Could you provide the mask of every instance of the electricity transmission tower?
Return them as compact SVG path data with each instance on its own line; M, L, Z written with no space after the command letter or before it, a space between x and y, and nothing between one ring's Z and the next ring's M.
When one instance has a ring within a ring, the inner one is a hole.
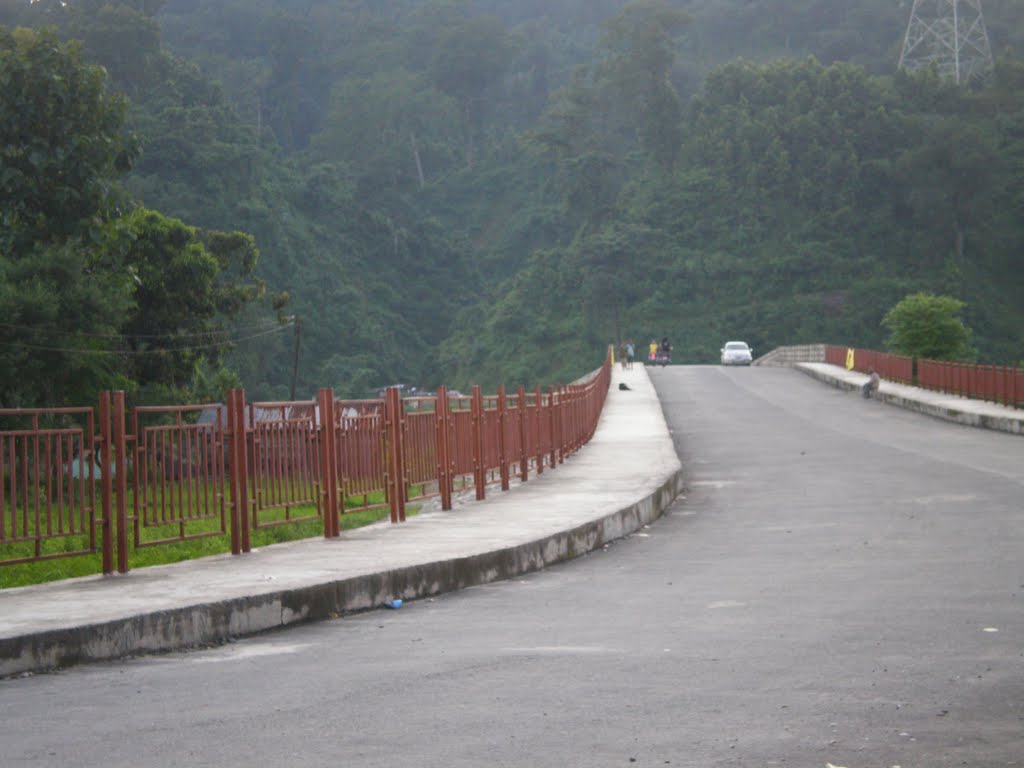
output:
M914 0L899 62L899 69L914 71L935 66L940 76L954 79L959 85L992 67L992 57L981 9L981 0Z

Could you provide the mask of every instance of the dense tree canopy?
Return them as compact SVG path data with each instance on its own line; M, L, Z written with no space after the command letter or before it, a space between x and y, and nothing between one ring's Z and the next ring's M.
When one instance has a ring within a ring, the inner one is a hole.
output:
M0 273L0 312L5 319L0 350L0 396L5 404L35 405L85 401L100 387L116 386L142 391L150 387L185 399L198 366L215 366L230 346L227 321L263 295L263 282L253 278L258 253L252 237L241 233L197 232L194 228L132 204L117 184L136 156L136 140L124 130L125 100L109 91L104 68L84 62L79 44L61 42L52 30L0 29L0 185Z
M297 343L301 350L296 392L305 398L325 384L354 397L396 380L427 386L565 381L596 364L609 341L671 336L679 362L711 362L724 338L744 337L757 348L816 341L879 347L886 341L882 318L902 297L922 291L963 301L979 359L1001 362L1024 359L1024 230L1019 213L1024 150L1024 69L1018 61L1024 18L1018 3L986 3L986 20L999 63L989 78L958 88L927 72L911 77L894 70L909 8L883 0L848 5L837 0L345 0L10 0L0 4L0 25L56 28L57 32L4 31L2 71L25 88L0 89L0 124L3 287L7 403L77 397L72 388L119 382L146 397L207 396L221 381L239 381L257 398L288 397ZM71 131L29 129L56 126L53 110L66 110ZM58 361L68 381L38 380ZM278 314L296 317L302 325L275 325Z
M128 169L136 151L133 140L122 132L126 99L106 90L103 68L83 62L79 44L62 44L52 30L39 33L26 29L2 30L0 34L0 139L4 170L0 178L0 251L9 257L19 258L41 242L61 242L74 238L94 241L115 203L114 177Z

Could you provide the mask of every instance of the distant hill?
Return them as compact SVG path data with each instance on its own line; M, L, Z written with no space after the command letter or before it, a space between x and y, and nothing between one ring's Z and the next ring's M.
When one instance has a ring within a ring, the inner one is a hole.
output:
M397 380L426 387L563 382L598 364L606 344L620 338L672 337L677 362L713 362L725 338L744 338L760 351L776 345L822 341L880 347L882 314L906 293L927 289L963 298L981 359L1007 363L1024 358L1024 220L1019 217L1024 74L1017 59L1024 34L1024 8L1007 0L985 3L986 21L1001 62L993 78L963 89L894 72L910 6L881 0L681 0L677 2L582 0L91 0L3 8L3 25L58 23L64 34L80 38L132 101L131 123L143 140L143 156L125 186L148 205L198 225L251 231L261 250L260 268L270 287L290 293L289 312L302 319L302 335L240 346L230 359L254 397L287 397L299 341L298 396L326 384L355 397Z

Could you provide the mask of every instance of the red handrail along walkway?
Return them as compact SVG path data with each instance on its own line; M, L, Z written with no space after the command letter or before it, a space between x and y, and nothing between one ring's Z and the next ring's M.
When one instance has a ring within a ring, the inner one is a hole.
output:
M451 509L454 491L472 488L482 500L491 484L507 490L513 477L523 481L561 463L593 437L612 376L608 360L578 384L529 390L522 387L486 396L475 386L469 396L453 396L443 386L431 397L402 398L399 388L388 388L382 400L339 400L328 387L310 401L247 403L243 389L229 391L226 404L126 408L124 392L101 392L98 408L0 409L0 566L82 555L100 556L102 573L127 572L132 552L200 538L228 537L233 555L250 551L252 530L319 520L325 537L339 537L343 514L386 505L392 524L406 520L406 503L438 495L443 509Z

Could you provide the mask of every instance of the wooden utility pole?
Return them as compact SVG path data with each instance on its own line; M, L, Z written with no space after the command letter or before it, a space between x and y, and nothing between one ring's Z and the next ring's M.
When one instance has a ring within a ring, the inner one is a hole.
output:
M297 373L298 369L301 341L301 336L302 322L300 318L296 317L294 321L295 327L294 352L293 368L291 380L290 397L291 402L295 400L296 392Z

